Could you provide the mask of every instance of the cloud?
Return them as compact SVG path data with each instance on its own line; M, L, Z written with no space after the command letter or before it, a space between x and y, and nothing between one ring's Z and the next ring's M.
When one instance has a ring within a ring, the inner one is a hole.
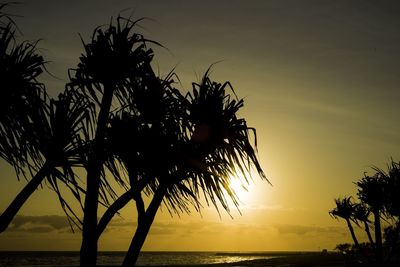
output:
M22 232L43 233L47 233L55 231L62 232L66 231L70 226L68 220L66 216L51 215L39 216L31 216L18 215L14 219L9 227L7 231L14 232Z
M177 224L171 223L164 223L154 222L151 227L150 232L149 234L154 235L172 235L176 233L179 229L181 227ZM132 229L136 229L137 225L137 221L131 221L118 218L118 219L113 220L106 229L106 230L111 231L116 231L114 230L123 231L131 231Z
M153 226L152 225L150 234L155 235L174 235L176 233L177 229L174 227L165 227Z
M127 220L120 217L121 218L114 218L108 225L108 227L114 227L118 228L123 227L135 227L137 226L137 222L135 221Z
M261 225L245 224L234 224L215 221L203 220L199 221L192 221L184 222L180 221L172 222L158 222L154 223L151 229L150 234L156 235L160 234L179 235L189 236L187 235L213 236L225 233L247 233L256 230L264 229Z
M329 226L323 227L312 225L301 225L281 224L277 224L279 225L275 225L275 227L281 235L282 234L293 234L301 236L305 235L322 234L338 234L342 235L344 233L345 229L342 227Z
M188 222L178 221L174 222L168 221L155 221L152 226L149 235L156 236L174 236L181 235L185 236L196 235L214 235L224 233L228 233L247 234L255 232L264 232L268 229L271 230L273 229L281 235L294 235L299 237L321 235L336 236L341 235L347 235L347 231L344 227L328 226L305 225L285 224L279 224L267 226L256 224L233 224L210 221L186 221ZM64 233L70 231L70 227L66 216L51 215L45 216L26 216L20 215L15 218L7 231L11 232L32 233L42 234L43 233ZM108 232L123 232L130 233L136 228L137 223L133 221L117 218L110 223L106 230Z
M191 234L195 233L204 234L215 234L220 232L226 230L228 226L224 224L216 222L208 221L187 221L185 222L180 220L174 221L171 219L173 221L156 221L151 225L150 235L173 235L178 233L183 234ZM125 220L121 218L116 218L110 223L106 229L106 231L113 231L117 230L122 231L129 231L133 228L137 228L137 222L135 221Z

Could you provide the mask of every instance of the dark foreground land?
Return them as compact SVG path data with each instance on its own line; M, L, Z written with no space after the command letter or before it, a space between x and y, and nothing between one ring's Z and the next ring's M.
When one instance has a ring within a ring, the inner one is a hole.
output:
M295 254L290 254L282 256L277 256L276 258L264 259L250 260L232 263L212 264L208 264L193 266L184 266L187 267L247 267L245 266L252 267L326 267L345 267L345 258L342 254L336 253L297 253ZM175 266L162 266L165 267L177 267Z
M269 259L264 259L248 261L240 262L233 265L238 266L250 266L259 267L266 266L281 267L285 266L296 267L294 266L311 267L323 266L340 267L345 266L345 259L342 254L334 253L325 253L327 254L320 253L315 254L309 254L291 255Z
M245 261L235 263L231 263L214 265L206 265L209 266L223 266L230 267L236 266L269 267L321 267L325 266L336 267L341 267L345 266L345 259L343 255L338 253L307 253L301 254L287 255L269 259L261 259Z
M166 260L158 260L153 267L157 265L164 267L255 267L320 267L324 266L337 267L362 267L359 265L345 264L346 259L343 254L330 252L278 252L242 253L217 253L214 255L223 259L242 258L243 261L227 263L199 264L195 263L191 264L186 264L187 261L173 263ZM4 256L0 261L0 267L7 266L20 267L37 265L50 267L65 266L77 267L79 264L78 252L4 252L0 255ZM98 267L116 267L120 265L113 263L119 261L111 260L109 264L105 262L99 264ZM124 253L119 254L115 252L101 254L104 258L109 254L119 257ZM160 256L158 253L147 252L147 256L151 257ZM208 257L210 253L206 253L204 257ZM144 263L143 267L151 266ZM177 252L177 258L182 253ZM256 258L251 260L246 260L246 258ZM168 257L174 256L173 252ZM161 253L161 259L163 254L169 253ZM200 258L202 253L193 253L200 254ZM207 262L208 258L204 258Z
M244 261L233 263L220 264L202 265L207 266L217 267L221 266L228 267L298 267L368 267L396 267L400 266L399 261L393 262L386 262L381 264L370 262L362 262L354 258L348 257L340 253L294 253L296 254L291 254L268 259L261 259Z
M319 252L308 252L304 253L272 253L246 254L249 256L261 256L274 257L272 258L262 259L244 260L239 262L211 264L187 265L168 265L160 264L160 267L396 267L400 266L399 262L384 263L384 265L371 263L361 262L353 257L346 256L340 253L327 252L323 253ZM117 265L97 265L100 267L117 267ZM221 253L221 256L229 256L229 253ZM56 267L57 264L44 265L47 266L52 266ZM2 265L0 262L0 266L8 266L6 265ZM16 267L21 265L12 265ZM141 266L145 267L149 266Z

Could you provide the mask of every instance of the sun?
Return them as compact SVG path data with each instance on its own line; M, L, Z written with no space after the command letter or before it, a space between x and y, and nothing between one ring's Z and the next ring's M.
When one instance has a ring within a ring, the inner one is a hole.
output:
M229 185L230 187L236 195L239 200L240 204L241 203L246 200L247 200L248 194L249 196L246 182L240 181L242 180L237 177L231 177L230 180Z
M242 190L246 191L245 187L244 186L241 181L237 178L231 178L230 180L230 184L229 184L230 186L236 194L242 193L241 192Z

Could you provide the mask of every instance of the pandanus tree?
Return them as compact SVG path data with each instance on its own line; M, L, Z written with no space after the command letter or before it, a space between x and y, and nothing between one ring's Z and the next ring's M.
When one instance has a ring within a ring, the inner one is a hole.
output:
M130 190L117 199L99 222L104 227L114 214L131 200L136 202L138 217L138 225L125 259L123 266L134 266L159 207L163 202L170 212L189 212L192 205L197 210L201 208L200 201L201 195L216 207L220 204L225 210L230 211L226 195L237 205L237 199L229 184L230 178L238 172L242 172L246 180L252 166L263 179L265 176L257 159L254 147L250 142L250 132L255 130L248 127L244 119L238 117L237 113L243 105L243 100L238 100L226 91L232 89L229 83L221 84L210 81L207 72L200 84L193 84L193 91L184 97L179 91L171 87L171 81L158 79L154 76L143 79L144 83L153 86L144 86L136 88L134 102L129 112L125 111L111 119L109 133L110 151L123 163L129 176ZM147 195L151 200L149 205L145 207L142 195Z
M105 28L101 27L95 29L90 43L83 43L86 52L80 57L80 61L75 72L70 75L71 81L70 86L83 94L96 105L97 114L91 142L91 148L88 153L88 161L85 167L87 171L86 190L84 205L83 230L81 252L81 266L95 266L97 253L97 229L98 203L101 193L101 185L109 183L104 175L105 150L105 141L106 131L111 113L113 99L119 100L129 97L131 92L150 68L150 62L153 56L153 51L145 46L146 41L141 34L133 33L133 29L138 21L132 21L118 16L115 26L112 22ZM110 190L104 190L103 195L113 188L106 187ZM122 180L116 181L123 184Z
M389 224L384 231L385 243L393 253L399 245L400 235L400 198L399 194L400 190L400 163L396 162L392 160L390 164L388 164L388 169L389 170L385 171L376 167L377 174L384 180L382 181L384 188L383 187L384 195L384 213L385 219Z
M11 19L3 13L3 8L7 5L3 4L0 7L0 78L1 85L0 112L0 155L4 159L16 169L17 174L23 174L24 165L27 161L27 152L31 151L29 146L21 141L25 126L29 124L30 119L29 115L31 110L40 110L44 108L43 100L45 93L44 86L37 81L37 77L43 72L44 66L44 58L37 53L35 43L27 42L17 43L16 27Z
M370 214L370 210L362 203L358 203L354 205L354 210L352 216L354 220L358 225L359 222L363 223L365 232L366 232L367 236L372 248L376 247L375 246L375 244L371 235L369 224L372 222L369 219Z
M372 247L375 251L375 261L381 264L385 260L390 261L390 259L397 250L399 245L400 235L399 219L400 213L400 200L399 196L400 186L400 163L392 161L388 166L387 172L377 167L372 167L375 172L372 176L364 174L364 177L355 183L358 189L357 196L361 203L354 205L352 218L356 222L364 222L364 228L367 233L369 241ZM375 242L374 242L369 229L371 223L374 227ZM386 227L382 230L381 219L385 222ZM384 232L385 244L382 241L382 232ZM369 221L372 216L373 222Z
M72 170L73 167L81 166L81 160L79 156L80 132L84 122L90 122L87 101L76 100L76 95L68 92L59 95L58 100L52 100L47 96L44 86L36 80L44 69L44 59L37 53L35 43L25 42L18 44L16 40L14 24L10 22L0 27L0 82L2 86L2 94L0 106L0 156L14 167L18 178L22 176L28 180L27 184L15 198L0 216L0 233L5 230L22 206L40 185L45 181L56 192L61 204L71 221L77 223L74 212L61 194L59 183L65 184L78 199L81 191Z
M229 212L229 197L237 207L237 197L229 185L231 177L241 172L247 182L250 178L250 172L253 168L262 178L266 178L256 156L256 130L248 127L245 119L238 116L238 112L243 106L243 100L237 98L229 82L222 84L210 81L208 72L199 84L194 83L192 91L185 96L173 87L172 74L163 79L155 75L150 64L154 52L145 46L149 41L133 31L138 21L117 17L115 26L112 21L108 26L96 28L89 43L83 42L85 50L76 69L70 72L70 82L57 99L50 99L46 93L45 87L35 79L44 71L44 59L36 53L35 44L26 42L19 45L15 44L12 23L1 24L0 54L1 58L0 69L5 98L1 98L0 155L16 169L17 173L26 176L26 170L31 176L26 186L1 216L1 222L6 227L22 205L44 180L56 192L64 210L71 220L82 227L81 266L96 266L97 247L98 239L113 216L131 200L136 202L138 217L138 225L124 262L125 266L134 265L159 208L163 202L170 212L190 212L192 206L197 210L201 209L200 199L204 198L207 204L222 208ZM82 206L84 214L82 223L64 198L59 187L60 182L68 187ZM86 189L81 187L74 172L77 167L86 168ZM106 175L107 168L118 185L127 190L117 198L112 182ZM99 202L106 206L106 211L97 223ZM150 198L150 203L146 208L144 197ZM83 206L81 202L82 192L85 196ZM255 144L251 142L253 132Z
M364 203L368 206L372 213L374 217L375 246L376 254L376 258L378 262L382 262L383 260L382 234L381 223L381 217L384 213L385 197L385 179L383 175L378 172L373 176L369 176L365 175L361 180L356 183L358 187L358 196L362 203Z
M184 139L188 137L182 120L187 112L179 98L183 98L179 91L170 86L172 82L171 75L164 79L158 78L150 68L146 74L139 83L135 82L131 98L126 99L125 108L116 113L111 119L107 134L107 144L108 158L106 164L113 174L120 176L117 165L121 163L129 178L129 190L120 196L106 211L99 222L98 235L99 237L113 216L131 200L136 202L139 218L144 214L143 194L151 195L151 189L157 177L168 175L171 167L176 161L177 149L181 149Z
M400 199L399 195L400 187L400 163L392 160L390 164L388 164L388 170L386 171L378 168L374 168L378 175L382 177L384 184L384 194L385 192L384 205L385 215L398 222L400 217Z
M354 243L356 247L361 252L361 248L357 238L354 231L351 221L353 221L353 215L355 208L355 204L351 202L351 197L345 197L343 198L339 198L335 199L335 201L336 207L329 212L330 215L336 219L341 218L345 220L350 233Z
M169 86L171 81L158 79L155 75L144 77L142 86L136 88L130 108L131 112L124 112L112 120L110 132L110 139L113 152L123 163L127 170L129 178L131 197L126 199L124 205L130 200L135 200L138 217L137 228L128 252L124 261L124 265L131 265L135 263L158 209L165 197L171 201L179 195L183 198L190 191L183 186L177 186L173 188L169 186L177 175L175 168L177 154L182 148L186 134L181 122L184 110L176 96L177 91L173 91ZM145 207L143 198L146 194L151 200L149 206ZM171 193L175 190L179 190L184 194Z
M20 192L1 215L0 220L1 231L4 231L8 226L21 207L42 183L44 180L55 191L63 208L71 222L80 227L79 219L64 198L60 190L60 182L69 188L78 201L80 201L80 196L84 191L80 186L75 176L73 168L85 166L83 152L85 144L81 140L80 132L83 122L87 122L87 106L84 101L73 99L75 98L67 93L65 94L60 94L57 100L50 100L45 110L32 110L29 115L31 120L29 124L25 125L19 142L30 148L25 157L16 163L22 166L26 166L31 176L27 184ZM9 149L18 149L16 148L11 145Z
M394 162L393 159L389 167L388 174L386 195L388 200L385 208L387 212L394 222L392 226L388 228L386 236L386 241L391 240L391 249L393 253L398 249L400 241L400 198L399 194L400 190L400 162Z

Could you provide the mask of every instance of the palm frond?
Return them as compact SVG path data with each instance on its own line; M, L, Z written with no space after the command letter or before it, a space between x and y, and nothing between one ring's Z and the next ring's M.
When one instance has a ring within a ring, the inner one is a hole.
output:
M353 219L353 213L355 208L355 204L352 201L352 197L345 197L341 198L338 198L334 200L336 205L337 206L328 213L334 218Z
M101 27L95 29L89 43L85 43L81 37L85 52L80 58L80 62L76 70L70 70L70 75L71 83L80 86L87 95L97 103L100 104L100 95L104 93L104 85L108 88L112 86L118 99L122 99L126 98L128 88L125 83L134 82L140 82L140 78L144 76L153 57L153 50L146 48L146 43L153 42L144 38L142 35L132 31L140 20L135 21L118 16L116 20L116 25L111 21L109 25Z
M42 57L37 52L36 46L37 42L26 42L18 43L15 37L15 29L13 23L9 23L2 26L0 30L0 81L2 85L2 96L0 100L0 156L2 157L14 167L18 176L26 174L24 170L29 165L27 162L30 155L35 153L34 148L28 143L22 140L23 133L27 131L26 127L32 122L31 111L45 109L44 101L47 97L44 86L37 81L37 77L43 72L45 62Z

